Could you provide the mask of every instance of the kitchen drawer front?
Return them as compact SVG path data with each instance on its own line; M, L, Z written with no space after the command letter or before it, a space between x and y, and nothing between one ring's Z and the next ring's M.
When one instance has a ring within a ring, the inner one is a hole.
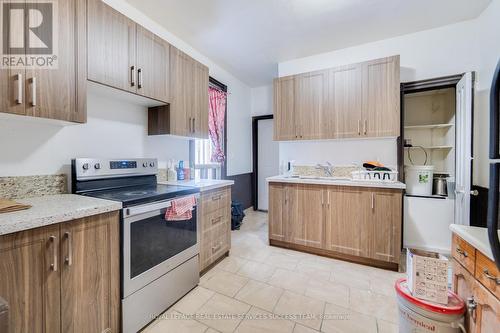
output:
M455 259L461 264L473 275L475 271L475 260L476 253L475 248L468 243L464 240L455 234L453 234L452 243L452 254Z
M230 224L230 210L229 206L227 206L209 213L207 213L202 216L201 231L202 233L221 224Z
M230 249L230 227L228 223L220 223L214 227L209 230L202 233L201 247L200 256L200 261L201 269L205 268L215 261L226 252Z
M231 195L230 188L225 188L223 189L219 189L201 194L201 202L203 214L207 214L212 212L226 207L230 207Z
M479 281L490 291L498 298L500 299L500 272L497 268L494 262L481 253L482 252L477 251L476 255L475 276L478 281Z

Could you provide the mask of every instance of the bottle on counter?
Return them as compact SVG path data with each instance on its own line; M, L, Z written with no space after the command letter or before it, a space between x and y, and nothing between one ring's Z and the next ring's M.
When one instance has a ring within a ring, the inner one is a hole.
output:
M176 164L175 160L170 160L167 166L167 180L170 181L176 181L177 179L177 173L175 169L175 164Z
M184 166L184 162L181 160L178 165L177 172L177 179L178 181L182 181L185 180Z

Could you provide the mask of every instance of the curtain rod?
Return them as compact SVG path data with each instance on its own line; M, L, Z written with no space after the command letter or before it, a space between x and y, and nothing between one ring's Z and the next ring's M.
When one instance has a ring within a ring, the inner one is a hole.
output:
M209 82L209 87L210 87L219 91L226 93L227 95L231 95L231 93L226 91L225 91L218 86Z

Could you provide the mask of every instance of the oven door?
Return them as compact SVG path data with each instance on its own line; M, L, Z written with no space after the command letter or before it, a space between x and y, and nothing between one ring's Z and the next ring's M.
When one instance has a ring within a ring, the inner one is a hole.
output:
M123 209L123 254L122 258L123 276L123 299L147 285L199 253L197 241L197 206L192 212L192 218L179 221L167 221L165 217L167 208L171 206L172 200L165 201L130 207ZM197 203L200 195L195 195Z

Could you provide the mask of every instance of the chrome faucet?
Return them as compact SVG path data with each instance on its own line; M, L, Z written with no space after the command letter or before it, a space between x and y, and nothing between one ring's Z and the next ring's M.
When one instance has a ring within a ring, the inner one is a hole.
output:
M334 166L329 162L326 162L326 165L322 165L318 163L316 167L318 169L319 169L323 170L325 174L329 177L333 177L334 170Z

